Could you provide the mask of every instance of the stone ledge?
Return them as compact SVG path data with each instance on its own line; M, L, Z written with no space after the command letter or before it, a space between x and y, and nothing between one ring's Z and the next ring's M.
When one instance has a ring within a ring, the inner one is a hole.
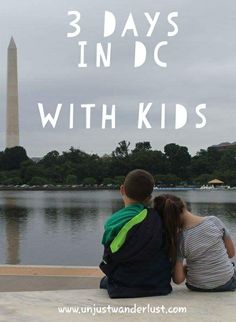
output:
M75 276L98 277L102 277L103 273L99 269L98 267L86 266L63 266L41 265L0 265L0 276L12 276L10 275L19 276Z

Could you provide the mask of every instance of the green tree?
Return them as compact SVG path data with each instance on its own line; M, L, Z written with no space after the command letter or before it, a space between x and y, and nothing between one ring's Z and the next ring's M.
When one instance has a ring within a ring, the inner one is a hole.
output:
M181 178L178 177L174 174L160 174L154 177L154 178L157 185L160 184L162 184L170 186L174 186L178 184L182 181Z
M42 186L48 184L48 180L46 178L40 177L34 176L36 177L34 177L30 180L29 184L32 186L36 185L37 186Z
M113 179L111 178L104 178L103 183L105 186L112 184L113 184Z
M192 159L191 164L191 173L195 178L195 176L199 176L203 174L212 174L214 170L218 168L219 166L219 162L223 154L216 149L211 147L206 150L201 149Z
M146 141L144 142L140 142L136 143L135 148L132 152L132 153L141 152L150 151L152 148L150 142Z
M112 153L113 156L117 158L123 159L128 157L129 153L130 142L127 142L124 140L118 143L118 147L116 147L116 148Z
M111 166L109 176L113 177L117 176L121 176L125 175L132 169L132 165L130 161L130 157L129 150L130 142L122 141L121 141L116 148L112 153Z
M33 177L43 177L43 178L47 177L47 169L42 166L38 164L29 165L26 168L24 163L22 170L21 168L21 176L23 180L24 183L30 183Z
M44 166L46 167L50 167L54 166L59 163L60 163L60 155L58 151L54 150L55 151L52 151L46 154L42 159L43 160L40 160L39 164Z
M176 144L172 143L165 146L164 149L165 154L170 164L170 172L181 178L185 179L188 178L188 169L191 163L191 156L188 151L188 148L184 146L180 146Z
M137 168L141 168L150 172L156 176L158 184L170 185L176 185L188 181L188 183L203 184L207 183L211 179L218 178L230 185L236 185L235 175L236 171L236 149L228 149L221 151L212 146L206 150L200 150L195 156L191 157L186 147L172 143L165 146L164 153L157 150L152 150L150 142L146 141L136 143L134 149L130 151L130 142L125 141L121 141L111 154L107 154L101 157L96 154L89 154L73 147L61 154L57 151L52 151L45 155L38 163L29 159L25 150L21 147L17 147L0 152L0 184L7 182L10 184L16 184L20 182L23 184L30 184L39 182L41 184L60 184L64 183L71 184L83 183L87 185L92 185L104 183L107 184L114 183L117 187L124 182L125 175L130 171Z
M222 170L225 171L229 170L236 171L236 152L233 150L229 150L231 149L224 151L220 160L219 165Z
M95 178L91 177L88 177L84 179L83 182L84 185L91 186L95 185L97 182Z
M194 182L197 184L202 185L207 185L210 180L215 179L211 176L213 175L207 174L202 174L198 176L199 177L194 178Z
M122 185L123 184L125 180L125 176L115 176L114 179L114 184L118 186Z
M71 174L70 176L69 174L66 178L66 184L71 185L76 185L77 183L77 177L76 176Z
M0 172L0 184L2 184L7 180L7 176L6 172Z
M23 147L18 146L16 147L10 148L6 148L4 152L1 153L0 158L0 168L3 170L10 170L19 169L22 162L23 162L29 159L28 158L26 151Z
M160 151L142 150L144 151L137 151L133 153L130 157L130 163L131 169L136 169L138 168L146 170L154 174L169 172L168 162L166 156Z
M22 183L22 181L20 177L10 177L12 178L8 178L5 180L3 182L4 185L21 185Z

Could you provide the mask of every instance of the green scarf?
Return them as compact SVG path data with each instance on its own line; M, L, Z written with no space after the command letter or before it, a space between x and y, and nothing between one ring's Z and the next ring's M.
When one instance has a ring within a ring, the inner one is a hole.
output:
M105 222L104 229L105 229L104 234L102 240L102 244L105 245L110 244L117 235L123 226L134 217L138 214L144 209L144 205L139 203L135 204L133 204L121 209L115 213Z

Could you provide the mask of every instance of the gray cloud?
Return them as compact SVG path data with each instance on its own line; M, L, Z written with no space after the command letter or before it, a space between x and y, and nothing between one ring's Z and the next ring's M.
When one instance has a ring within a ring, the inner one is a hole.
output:
M26 147L30 155L39 156L53 149L61 151L67 149L71 146L79 147L89 152L96 152L100 154L111 151L121 139L127 139L133 143L143 140L150 140L153 147L162 149L165 144L172 142L187 145L193 154L201 148L224 141L235 141L235 127L236 113L235 109L236 93L234 89L236 78L236 69L235 54L236 46L234 33L236 25L234 13L236 5L234 1L214 1L214 8L211 3L201 0L197 2L182 0L173 5L172 1L137 0L123 1L85 1L61 0L55 4L45 0L9 0L0 4L0 30L1 40L0 59L1 63L0 84L1 91L0 102L1 115L0 124L0 148L4 148L5 144L6 56L9 39L13 34L18 47L21 144ZM95 69L95 42L107 42L102 38L103 24L103 15L105 10L112 10L117 16L117 33L108 40L112 42L112 69ZM122 39L120 35L130 11L134 14L140 35L139 40L144 42L148 49L148 63L136 71L132 65L135 38L128 36ZM66 39L68 29L67 10L80 10L82 14L82 32L79 39L88 41L87 55L88 69L77 69L79 54L77 39ZM163 101L167 104L167 118L171 122L175 103L185 104L189 111L189 123L184 129L176 131L170 129L171 123L165 131L160 129L160 106ZM63 113L57 129L42 129L37 108L37 102L43 102L52 112L58 102L63 103ZM154 127L150 130L136 130L138 101L153 101L154 105L150 117ZM101 130L101 103L117 103L117 128L113 130ZM152 62L152 48L161 40L166 40L170 43L162 52L168 63L168 69L161 69ZM148 28L143 13L147 11L153 14L156 10L161 12L158 25L151 39L143 37ZM194 126L196 119L194 111L195 106L203 102L207 103L207 126L201 130L196 130ZM165 17L172 11L179 11L179 34L173 38L167 38L168 25ZM96 103L97 109L93 115L92 123L93 127L90 131L84 129L84 114L79 107L81 103ZM74 130L68 130L68 103L74 103L78 110Z

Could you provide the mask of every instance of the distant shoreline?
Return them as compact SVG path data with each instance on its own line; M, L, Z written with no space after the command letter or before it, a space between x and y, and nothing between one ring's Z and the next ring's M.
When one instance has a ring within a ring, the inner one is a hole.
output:
M112 190L112 191L120 189L117 187L113 187L115 188L109 187L78 187L74 188L70 187L22 187L18 188L10 187L0 187L0 191L101 191L108 190L106 191Z
M85 187L68 187L64 186L60 187L52 186L54 187L48 186L50 187L30 187L32 186L26 187L9 187L7 186L3 187L4 186L0 187L0 192L3 191L34 191L49 191L53 192L53 191L57 192L59 191L63 192L84 191L119 191L119 187L118 186L110 187L91 187L93 186ZM159 187L154 189L154 192L161 191L191 191L189 190L196 191L204 191L202 192L211 191L236 191L236 188L224 189L218 188L206 190L202 189L199 187Z

